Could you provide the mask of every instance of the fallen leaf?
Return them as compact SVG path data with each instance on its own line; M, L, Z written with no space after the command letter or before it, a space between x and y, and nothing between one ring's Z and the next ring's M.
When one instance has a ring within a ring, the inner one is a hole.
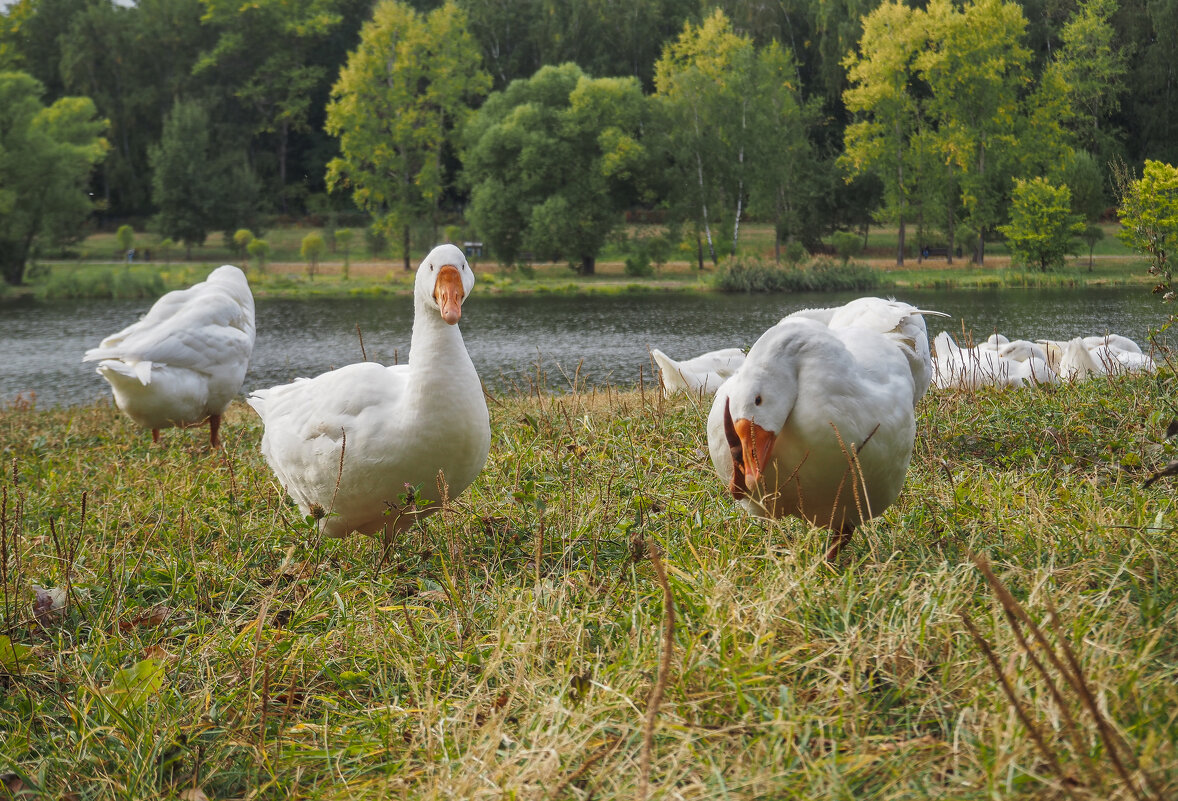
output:
M18 672L22 663L28 663L32 647L17 643L13 643L7 635L0 635L0 666L12 673Z
M200 787L191 787L179 793L179 797L180 801L209 801L208 797Z
M0 776L0 798L14 798L31 794L31 790L25 790L25 783L16 773L7 773Z
M423 590L418 593L417 597L423 600L432 601L444 602L448 600L448 595L442 590L431 589L427 590Z
M67 593L65 588L58 588L46 589L34 584L35 599L33 609L35 618L39 623L45 624L59 619L63 616L67 601Z
M153 695L159 692L164 682L162 661L155 658L146 658L127 668L119 670L101 692L117 707L124 708L142 705Z

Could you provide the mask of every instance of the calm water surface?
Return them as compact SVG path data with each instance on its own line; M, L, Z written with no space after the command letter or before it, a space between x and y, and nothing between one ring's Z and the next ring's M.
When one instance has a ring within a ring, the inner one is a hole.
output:
M632 385L651 376L649 348L656 346L674 358L686 358L723 347L749 347L765 329L798 308L839 305L861 293L824 293L781 295L743 295L656 293L620 297L480 296L476 292L465 304L461 326L470 354L484 381L492 388L530 387L537 378L555 390L569 387L574 375L590 385ZM244 388L246 392L362 360L357 324L369 359L388 364L408 358L412 305L409 296L382 298L257 301L257 341ZM0 404L34 391L40 408L85 404L110 394L106 384L81 357L86 349L145 314L152 301L81 301L0 303L0 335L4 356L0 364ZM1165 311L1157 298L1139 287L1082 290L913 291L896 293L899 299L954 315L951 320L930 319L930 337L944 328L958 333L963 325L982 338L996 330L1012 338L1066 338L1112 331L1144 343L1148 332L1165 321Z

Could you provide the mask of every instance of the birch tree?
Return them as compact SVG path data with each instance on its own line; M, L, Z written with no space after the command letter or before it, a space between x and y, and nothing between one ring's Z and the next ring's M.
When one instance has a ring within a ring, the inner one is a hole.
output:
M674 193L691 202L692 211L683 210L684 215L695 220L705 239L713 265L719 263L715 226L725 219L732 220L732 247L736 248L748 190L748 151L755 132L751 124L752 104L756 102L755 81L756 52L751 40L733 33L729 20L718 9L698 27L688 23L677 40L667 46L655 67L656 103L663 117L673 170Z
M421 219L430 219L436 228L437 211L445 185L442 161L444 149L458 137L456 132L470 113L470 104L487 92L491 79L478 65L478 51L465 27L465 16L452 1L424 16L399 0L385 0L375 8L373 19L362 28L360 46L352 52L334 87L327 111L326 129L340 140L341 156L328 163L328 188L350 188L357 205L376 216L375 228L391 239L398 237L405 270L410 269L411 225Z

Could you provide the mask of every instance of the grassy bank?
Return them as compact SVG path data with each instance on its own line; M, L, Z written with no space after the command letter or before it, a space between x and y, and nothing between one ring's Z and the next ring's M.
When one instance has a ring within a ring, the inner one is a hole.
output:
M276 247L268 263L244 263L233 251L211 238L207 247L194 249L192 262L178 259L183 253L174 250L165 262L158 248L150 253L152 261L129 264L111 258L115 248L113 234L94 234L78 250L79 259L46 262L35 267L28 286L14 291L45 297L152 297L167 289L186 287L223 263L243 264L250 274L251 285L258 297L310 297L386 294L410 291L412 273L405 272L400 261L371 254L359 228L345 269L342 251L329 254L310 277L307 264L298 258L298 243L310 228L289 227L269 233ZM1087 255L1070 259L1065 268L1047 273L1011 267L1009 255L1001 245L990 246L983 268L959 257L950 265L945 258L908 259L902 267L895 264L896 231L877 227L871 231L865 251L852 262L852 269L873 274L872 282L878 291L912 288L984 288L1073 287L1124 285L1152 286L1143 261L1127 251L1115 237L1116 226L1108 226L1090 267ZM598 261L596 276L580 277L564 263L535 263L507 268L488 258L472 259L488 293L623 293L649 291L712 291L724 285L728 266L707 263L701 272L689 253L676 252L671 260L643 276L627 275L621 246L611 242ZM738 264L761 264L778 272L797 269L774 263L772 230L764 225L746 225ZM831 257L818 257L800 265L807 276L754 282L752 289L843 288L847 282L812 274L830 271ZM745 285L740 280L727 283L729 289ZM139 247L140 258L151 248ZM628 235L638 236L637 226Z
M319 542L275 485L258 452L260 428L254 413L236 403L223 430L225 452L209 453L200 432L167 431L160 447L107 406L47 412L13 406L0 412L3 625L12 642L0 641L0 773L47 798L167 798L199 788L210 798L413 798L636 799L648 764L653 798L1168 799L1178 793L1178 514L1172 478L1143 489L1148 472L1174 456L1164 433L1177 408L1170 373L1036 392L931 395L919 409L918 444L906 487L895 507L857 533L841 565L824 564L825 535L795 522L753 522L726 500L703 452L706 405L662 401L649 391L496 398L491 405L493 440L488 466L471 490L383 554L371 539ZM1067 668L1066 646L1075 657L1098 716L1051 663L1025 623L1013 624L971 555L982 555Z

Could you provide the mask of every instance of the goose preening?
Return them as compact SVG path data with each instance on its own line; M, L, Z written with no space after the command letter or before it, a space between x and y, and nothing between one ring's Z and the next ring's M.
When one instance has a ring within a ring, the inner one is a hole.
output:
M929 348L920 309L893 301L861 299L838 309L808 310L789 316L763 334L751 348L743 365L716 393L706 427L713 466L730 493L751 513L765 517L796 516L835 532L827 558L834 558L858 524L883 512L900 493L912 452L915 433L914 407L927 386Z
M1059 375L1050 365L1047 351L1038 344L1024 340L1011 341L999 334L993 335L983 343L971 348L958 345L948 332L941 331L934 339L934 384L939 389L959 388L973 391L985 385L1003 388L1059 383Z
M909 304L891 299L866 297L856 299L837 307L799 310L783 318L782 322L791 318L803 317L819 321L834 329L865 328L884 334L895 334L913 343L913 349L905 352L914 377L917 402L926 393L932 379L933 367L924 314L948 318L946 313L919 309Z
M414 318L408 364L387 367L371 362L353 364L324 374L252 393L247 400L263 420L262 453L278 479L303 513L316 516L324 536L398 531L437 509L443 493L454 499L473 482L485 464L490 444L489 416L481 384L458 328L463 303L474 286L474 275L460 248L443 244L430 252L417 269L414 291Z
M209 422L211 446L220 447L219 431L222 412L241 389L255 340L254 302L245 274L236 266L224 265L213 271L205 281L188 288L164 294L139 321L110 336L84 354L83 361L98 361L97 371L111 386L117 407L138 424L152 431L153 441L158 442L160 429Z
M712 395L720 385L736 371L745 359L745 352L738 348L728 348L711 352L683 361L676 361L658 349L651 349L651 354L659 369L664 397L669 397L677 392L695 395Z
M1130 338L1115 334L1107 334L1102 336L1077 337L1067 341L1049 340L1038 340L1048 353L1048 357L1064 380L1073 381L1083 380L1092 375L1120 374L1138 372L1153 372L1157 367L1152 357L1142 352L1140 346Z

